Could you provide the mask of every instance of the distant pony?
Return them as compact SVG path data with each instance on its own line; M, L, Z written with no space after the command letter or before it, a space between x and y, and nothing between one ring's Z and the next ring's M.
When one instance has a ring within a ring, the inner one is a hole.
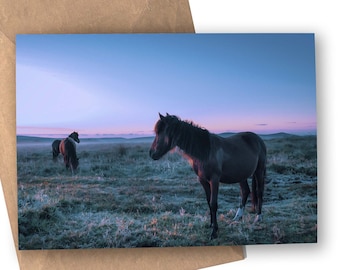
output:
M248 177L252 177L252 202L254 210L256 209L257 215L254 222L260 221L264 188L266 165L266 147L262 139L256 134L249 132L242 132L227 138L223 138L195 125L190 122L180 120L178 117L168 114L165 116L159 114L160 119L156 122L155 129L156 136L151 146L149 153L152 159L157 160L177 146L183 151L183 156L188 159L202 186L203 186L210 211L212 232L210 238L216 238L218 229L216 214L218 205L217 201L219 186L219 182L228 184L239 183L241 190L241 202L238 210L234 218L236 220L241 219L250 190L247 181Z
M57 139L53 141L52 145L53 161L56 161L58 156L60 153L59 147L61 142L61 140ZM78 143L80 143L79 136L80 135L76 132L74 132L67 136L71 138Z
M76 143L74 142L80 143L79 136L77 132L74 132L71 134L66 138L62 140L59 144L59 152L63 155L64 159L64 163L67 169L70 168L73 174L77 168L79 164L79 158L77 157L76 150Z

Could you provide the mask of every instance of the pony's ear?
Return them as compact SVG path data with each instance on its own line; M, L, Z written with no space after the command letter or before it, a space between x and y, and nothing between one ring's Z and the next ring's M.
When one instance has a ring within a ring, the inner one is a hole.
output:
M159 116L162 121L164 117L161 113L160 114L159 112Z
M166 116L170 116L167 112L166 115Z

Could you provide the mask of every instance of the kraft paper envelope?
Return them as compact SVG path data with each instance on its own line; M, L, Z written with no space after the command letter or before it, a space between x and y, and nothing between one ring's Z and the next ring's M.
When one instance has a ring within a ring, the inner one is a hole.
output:
M15 42L16 34L45 33L116 33L185 32L189 33L194 31L188 0L169 1L147 0L101 0L91 1L84 0L70 1L64 0L54 1L50 0L26 1L0 0L0 128L0 176L5 198L15 245L18 246L18 227L16 153L16 114L15 75ZM151 269L196 269L244 259L244 247L233 246L229 247L223 247L152 248L106 249L21 251L17 250L17 255L21 269Z

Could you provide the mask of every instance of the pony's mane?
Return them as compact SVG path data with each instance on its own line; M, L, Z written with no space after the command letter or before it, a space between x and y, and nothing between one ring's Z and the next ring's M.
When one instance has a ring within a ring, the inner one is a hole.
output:
M187 154L195 158L202 160L206 160L210 153L210 135L209 131L195 124L191 121L182 121L179 117L175 116L168 116L164 119L169 118L168 125L168 130L169 134L173 139L175 144L180 148Z

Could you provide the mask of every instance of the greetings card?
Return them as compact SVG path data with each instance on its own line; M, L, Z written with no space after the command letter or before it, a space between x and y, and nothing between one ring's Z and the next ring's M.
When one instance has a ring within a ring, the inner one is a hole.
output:
M317 243L317 176L315 42L313 34L37 34L16 36L16 109L17 143L18 225L20 250L160 247L224 246L284 243Z

